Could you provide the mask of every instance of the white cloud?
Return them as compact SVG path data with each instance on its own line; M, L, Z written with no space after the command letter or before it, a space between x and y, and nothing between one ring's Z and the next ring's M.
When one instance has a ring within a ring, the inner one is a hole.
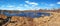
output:
M33 5L37 5L39 4L35 2L25 1L27 4Z
M38 5L35 5L32 3L33 4L29 3L29 4L33 5L31 6L27 4L20 4L19 6L11 5L4 6L6 5L4 5L0 7L1 10L34 10L38 8L39 7L35 7Z
M49 4L49 6L54 6L56 4Z
M25 4L24 5L25 7L29 7L29 5Z
M20 7L16 7L16 10L21 10Z
M33 10L37 9L39 4L35 2L26 1L24 2L28 4L25 4L26 8L31 9L29 10ZM31 6L30 7L30 5L31 5Z
M1 10L5 10L7 8L3 8L6 6L4 5L0 6L0 8Z
M3 5L0 7L1 10L15 10L16 7L12 5L5 5L7 6Z
M29 1L25 1L27 3L31 3Z
M57 4L60 4L60 2L57 2Z
M6 6L9 8L14 8L16 6L8 5L10 6Z
M33 5L38 5L38 3L32 2L29 3Z
M2 8L0 7L1 10L5 10L7 8Z

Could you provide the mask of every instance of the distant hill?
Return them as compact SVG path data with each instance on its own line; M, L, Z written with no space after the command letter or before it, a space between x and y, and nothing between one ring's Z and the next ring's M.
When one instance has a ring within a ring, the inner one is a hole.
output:
M60 12L60 7L59 9L47 10L43 10L41 9L37 11L41 12Z
M7 12L11 13L16 12L14 13L26 12L60 12L60 7L59 9L47 10L40 9L38 10L26 10L22 11L18 10L0 10L0 15L1 13L2 12Z

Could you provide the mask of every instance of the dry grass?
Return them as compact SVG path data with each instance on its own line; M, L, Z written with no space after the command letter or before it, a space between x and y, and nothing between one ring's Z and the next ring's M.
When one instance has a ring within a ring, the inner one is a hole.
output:
M2 14L0 14L0 18L5 19L8 17Z
M14 16L10 19L12 20L5 26L60 26L60 13L53 12L49 12L51 13L51 16L45 16L37 18L30 18L24 17Z
M17 16L13 16L11 19L11 22L6 25L9 26L33 26L33 19L31 18L21 17Z
M54 14L52 11L51 16L46 16L38 18L34 18L35 26L60 26L60 13L58 13L54 12Z

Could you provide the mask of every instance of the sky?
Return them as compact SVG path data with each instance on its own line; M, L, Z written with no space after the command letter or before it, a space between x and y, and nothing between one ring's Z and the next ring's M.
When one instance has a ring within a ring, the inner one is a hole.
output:
M57 8L55 9L60 8L60 0L0 0L0 10L35 10L44 9L48 9Z

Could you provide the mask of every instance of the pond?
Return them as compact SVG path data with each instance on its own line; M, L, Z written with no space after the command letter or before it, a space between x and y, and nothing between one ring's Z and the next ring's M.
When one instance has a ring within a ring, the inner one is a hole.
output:
M30 17L34 18L37 17L41 17L42 15L46 16L50 16L50 13L40 12L34 13L36 12L26 12L14 13L4 12L3 14L7 16L19 16Z

